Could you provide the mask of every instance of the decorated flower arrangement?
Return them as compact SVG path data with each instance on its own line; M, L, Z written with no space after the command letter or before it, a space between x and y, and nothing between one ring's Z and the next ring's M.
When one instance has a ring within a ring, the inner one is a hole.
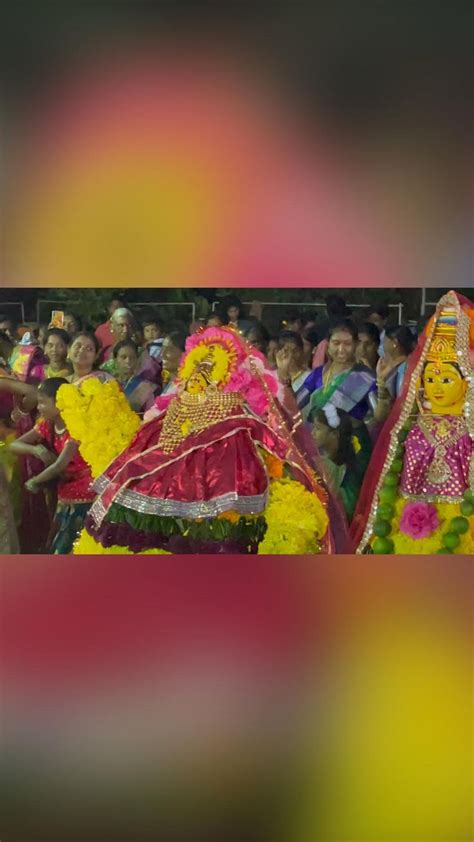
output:
M131 442L140 426L140 418L130 407L126 398L116 381L112 380L104 383L95 378L88 378L79 387L71 384L60 386L57 397L57 406L72 438L78 441L81 454L90 467L94 478L98 477L104 470Z
M309 554L327 550L329 543L325 492L292 443L282 418L272 427L278 411L274 398L282 388L262 357L231 329L211 328L190 337L177 379L177 392L156 400L158 415L139 428L139 419L130 409L116 383L85 382L81 389L68 385L60 389L58 407L85 460L91 465L97 494L74 553L233 552L284 554ZM115 474L121 477L117 483L109 481Z

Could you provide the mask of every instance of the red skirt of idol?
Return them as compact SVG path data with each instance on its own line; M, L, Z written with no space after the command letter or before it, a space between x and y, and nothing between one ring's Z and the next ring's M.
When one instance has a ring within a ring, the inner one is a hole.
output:
M105 519L111 506L114 502L145 513L182 518L212 517L234 508L243 514L264 511L269 476L257 451L257 445L283 460L288 459L289 443L287 438L279 435L259 420L242 414L236 414L230 418L215 424L199 434L188 436L172 454L163 453L158 444L162 427L162 418L154 419L142 427L131 446L115 460L95 485L99 495L91 510L92 516L98 526ZM296 465L294 469L298 479L307 485L308 481L302 468Z

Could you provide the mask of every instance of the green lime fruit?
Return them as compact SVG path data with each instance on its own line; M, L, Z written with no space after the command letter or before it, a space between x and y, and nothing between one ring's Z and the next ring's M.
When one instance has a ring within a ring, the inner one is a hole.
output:
M449 531L443 535L443 545L449 549L452 550L456 549L460 544L460 540L459 535L451 531Z
M453 551L445 547L442 547L436 551L436 554L453 554Z
M399 442L401 443L405 442L406 439L408 435L408 429L403 428L400 432L398 436Z
M384 486L389 487L394 487L398 485L398 483L399 479L397 474L391 471L389 471L386 475L383 482Z
M373 550L375 554L389 554L393 553L394 547L394 542L390 538L384 537L377 537L373 544Z
M382 519L378 519L380 520L376 520L373 529L373 531L376 536L383 538L387 537L390 533L392 529L391 523L389 521Z
M457 516L452 519L450 525L450 531L455 533L459 535L467 533L469 529L469 522L466 517Z
M474 503L474 493L471 489L467 489L464 493L463 498L464 496L464 500L469 502Z
M402 458L404 454L405 450L405 448L404 444L398 444L395 451L395 457L398 458Z
M474 503L464 499L461 503L460 508L461 514L465 517L471 517L474 512Z
M401 459L397 458L392 462L391 468L391 472L398 474L402 471L403 467L403 463Z
M387 503L392 504L396 502L397 496L397 487L390 487L386 486L381 488L379 496L381 503Z
M388 520L388 521L392 519L395 513L395 508L392 504L388 503L383 503L378 506L377 511L377 518L383 520Z

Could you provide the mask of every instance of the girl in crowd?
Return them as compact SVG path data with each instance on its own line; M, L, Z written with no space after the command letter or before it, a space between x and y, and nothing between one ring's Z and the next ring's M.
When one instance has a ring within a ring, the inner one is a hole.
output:
M38 347L44 350L46 344L48 331L49 330L48 325L44 324L40 324L34 332L37 341Z
M268 332L264 325L260 322L255 322L246 330L245 337L248 342L265 356L267 355L269 336Z
M310 369L305 366L304 355L304 345L303 340L300 334L289 330L280 332L279 341L279 349L276 356L277 364L280 380L290 387L296 395L307 379L310 374ZM302 417L306 417L304 411Z
M23 552L38 552L39 548L44 549L51 529L51 524L55 508L55 500L50 487L45 484L34 498L29 489L29 480L40 472L42 464L35 451L25 451L20 467L23 487L22 492L20 527L20 542ZM15 407L12 414L17 440L21 440L33 430L37 415L39 390L38 384L44 377L47 367L47 361L29 368L23 380L13 376L0 379L0 393L5 392L14 397ZM103 382L112 378L110 374L95 369L99 348L99 343L93 334L79 333L74 339L69 348L69 358L72 369L66 379L78 386L85 380L91 377L99 378Z
M358 331L358 342L356 354L357 361L375 372L379 358L380 333L376 325L370 322L363 323Z
M117 375L117 379L121 385L131 407L137 413L142 414L153 406L155 396L159 390L155 383L146 379L145 373L139 373L139 355L137 346L132 340L126 339L116 344L113 353Z
M385 421L395 400L401 392L406 371L408 358L416 344L414 336L409 328L403 325L386 329L383 342L384 352L377 365L377 402L374 413L375 419L379 422Z
M225 323L237 330L241 333L245 333L250 327L250 323L243 315L243 305L237 297L233 296L229 296L225 303Z
M68 377L72 372L72 366L67 360L70 338L68 334L65 330L58 328L51 328L47 331L44 349L47 360L47 364L44 369L44 375L42 379L54 377Z
M163 325L160 319L152 313L143 318L142 325L145 348L149 355L161 361L164 336L163 329L164 331Z
M359 493L365 473L364 466L359 459L360 446L358 440L354 435L351 417L344 411L327 404L324 409L320 409L314 415L313 436L319 450L329 484L342 503L347 518L350 523L355 510Z
M71 312L66 311L64 314L64 319L63 326L64 330L69 334L70 340L74 339L83 329L82 321L79 316Z
M55 514L55 534L52 545L52 553L65 554L72 552L74 542L83 526L86 515L95 497L91 487L92 479L89 467L80 455L77 444L70 438L56 405L56 396L60 387L67 383L67 379L56 377L45 380L38 388L38 409L41 417L34 428L10 445L10 450L20 456L34 456L44 464L43 470L28 480L26 487L31 494L36 494L43 485L57 479L58 502Z

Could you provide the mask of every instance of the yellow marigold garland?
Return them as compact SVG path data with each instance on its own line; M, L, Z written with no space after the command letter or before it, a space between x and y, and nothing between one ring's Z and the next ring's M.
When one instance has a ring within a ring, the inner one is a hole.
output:
M78 442L81 454L90 467L94 478L100 476L107 467L132 441L140 426L139 416L131 409L125 396L115 379L102 384L97 378L88 378L81 386L65 385L60 387L57 397L57 405L71 437Z
M326 510L317 495L306 490L302 484L288 478L284 478L271 483L269 500L265 513L265 517L267 524L267 531L263 540L259 545L258 554L305 555L319 552L319 543L326 534L329 522Z

